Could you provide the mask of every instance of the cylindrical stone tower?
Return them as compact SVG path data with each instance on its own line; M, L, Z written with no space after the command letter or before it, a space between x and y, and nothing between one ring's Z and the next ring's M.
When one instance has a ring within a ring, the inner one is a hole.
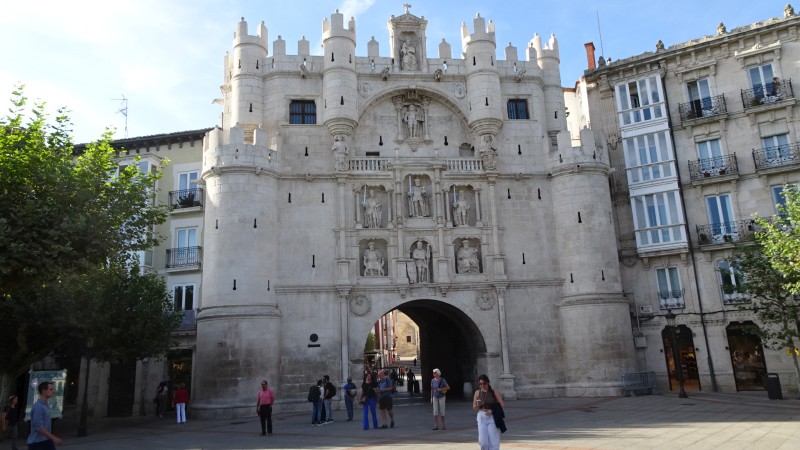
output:
M326 18L323 22L323 42L324 52L323 75L323 100L322 111L323 123L328 129L332 136L341 138L347 136L351 136L358 120L357 93L357 77L355 67L355 49L356 45L355 22L352 18L347 29L343 26L343 15L337 11L331 16L330 23Z
M479 139L489 134L494 139L502 126L503 110L500 79L495 62L496 44L494 25L490 21L488 29L484 19L478 15L473 22L474 32L470 34L466 25L462 23L462 46L465 54L466 84L469 101L469 111L468 118L470 128Z
M551 155L549 167L552 177L554 222L558 224L558 241L560 270L564 280L563 295L559 307L566 396L619 395L619 375L621 371L635 369L634 351L628 302L623 298L608 180L608 158L596 148L592 129L581 130L582 147L570 148L569 132L561 131L558 135L559 153Z
M206 418L251 416L253 409L253 393L261 379L278 380L280 363L280 340L281 319L271 282L276 278L280 249L276 240L277 172L272 170L267 135L259 126L262 121L261 103L264 92L256 72L262 67L263 61L256 66L256 60L266 55L266 28L261 24L258 37L246 35L246 22L241 22L237 29L231 61L233 68L225 101L231 104L222 127L209 131L204 140L202 177L206 193L204 222L203 283L197 318L197 335L193 374L195 387L190 407L194 416Z

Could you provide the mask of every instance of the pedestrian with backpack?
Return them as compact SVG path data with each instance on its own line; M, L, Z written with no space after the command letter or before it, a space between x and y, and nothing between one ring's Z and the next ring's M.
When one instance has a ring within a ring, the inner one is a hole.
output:
M321 425L321 420L320 416L322 407L322 395L323 383L321 379L316 382L316 384L311 386L308 396L308 401L312 403L312 426L316 426Z
M323 376L324 384L324 399L323 397L325 413L326 417L322 422L326 424L333 423L333 417L331 404L332 402L332 398L337 395L337 390L335 385L331 383L330 378L327 374Z

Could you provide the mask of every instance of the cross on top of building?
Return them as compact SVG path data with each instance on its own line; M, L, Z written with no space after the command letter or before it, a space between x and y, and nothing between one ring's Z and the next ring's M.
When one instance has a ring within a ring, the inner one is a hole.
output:
M408 3L405 3L402 5L405 10L405 13L408 14L409 14L409 10L411 7L412 6Z

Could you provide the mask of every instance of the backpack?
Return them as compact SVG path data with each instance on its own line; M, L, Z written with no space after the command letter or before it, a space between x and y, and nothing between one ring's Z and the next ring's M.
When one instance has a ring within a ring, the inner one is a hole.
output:
M330 389L332 393L331 396L331 398L336 396L338 392L336 385L335 385L331 383Z
M316 385L312 385L309 391L308 396L308 401L310 402L314 402L319 401L320 397L319 387Z

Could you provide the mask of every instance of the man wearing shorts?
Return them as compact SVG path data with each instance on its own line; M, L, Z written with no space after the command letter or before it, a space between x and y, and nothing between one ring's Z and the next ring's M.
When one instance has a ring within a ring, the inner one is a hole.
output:
M383 424L380 428L393 428L395 424L394 423L392 394L394 389L393 383L392 382L388 375L388 370L378 370L379 386L379 407ZM387 426L387 414L390 420L390 425Z

